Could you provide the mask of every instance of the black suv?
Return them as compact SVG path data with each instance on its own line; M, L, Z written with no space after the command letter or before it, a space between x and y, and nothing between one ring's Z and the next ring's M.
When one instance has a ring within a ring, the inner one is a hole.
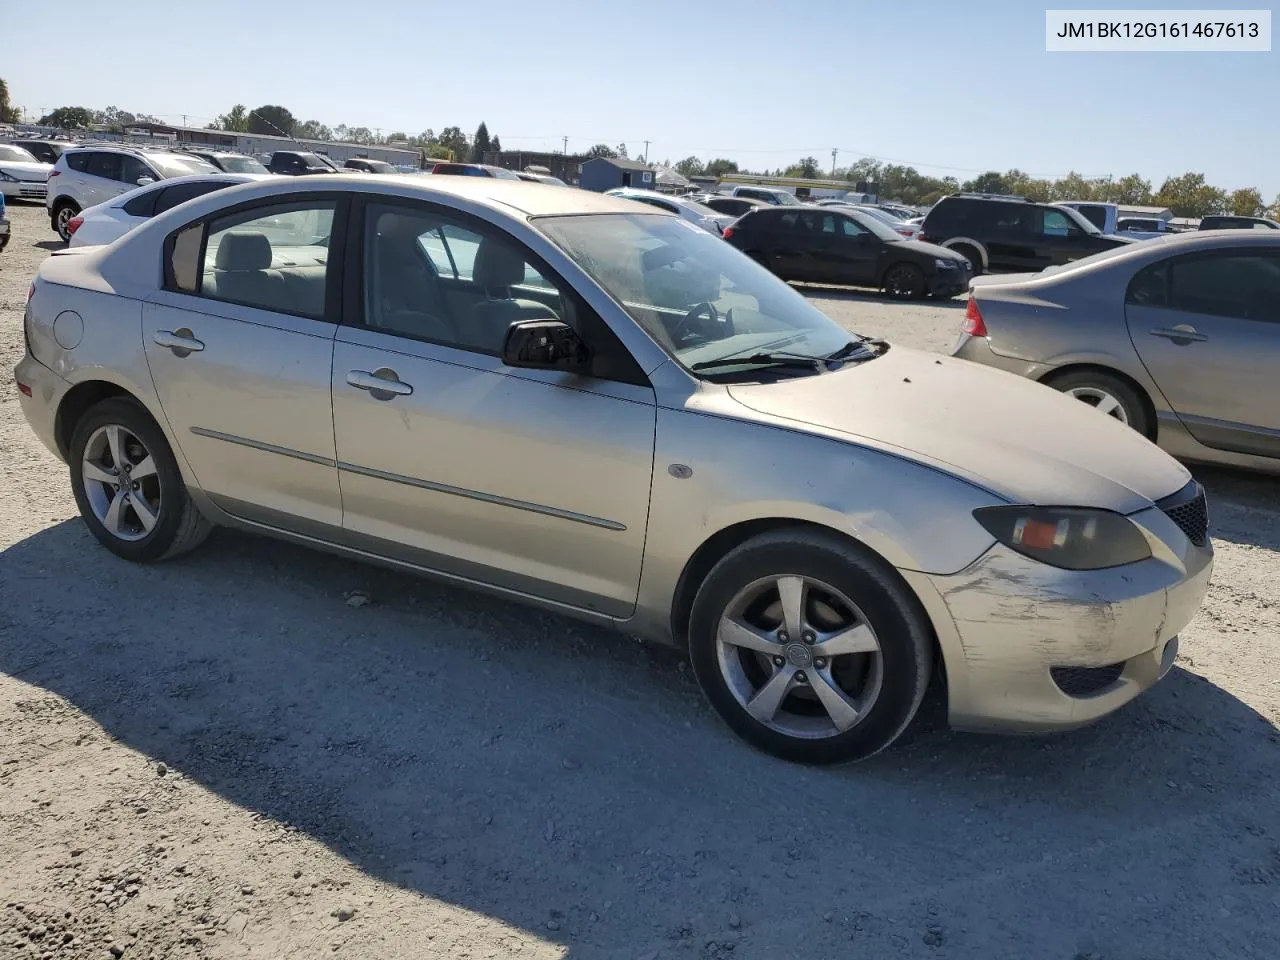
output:
M1210 215L1202 218L1198 230L1235 229L1280 229L1280 223L1266 218L1244 216L1222 215Z
M1068 207L1033 202L1021 197L980 194L957 194L941 198L925 217L918 239L944 246L961 254L972 264L974 273L1007 271L1035 272L1134 242L1131 238L1105 235L1078 212Z
M331 174L340 171L336 165L314 153L302 151L275 151L265 166L270 173L294 176Z
M935 245L908 240L875 216L852 208L766 205L748 212L722 231L724 239L784 280L875 287L896 298L909 299L931 294L947 298L967 289L971 273L965 257Z

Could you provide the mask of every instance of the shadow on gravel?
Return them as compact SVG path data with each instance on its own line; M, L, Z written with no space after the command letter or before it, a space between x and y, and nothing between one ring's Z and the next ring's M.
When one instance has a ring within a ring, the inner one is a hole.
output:
M857 290L849 288L797 282L789 284L807 297L852 301L864 301L899 305L932 306L961 309L965 309L967 305L967 298L958 295L951 298L938 298L928 297L917 300L905 301L870 290Z
M372 876L510 923L566 947L571 957L949 956L1248 956L1274 933L1275 890L1280 889L1280 808L1272 779L1280 753L1274 728L1239 699L1199 677L1177 669L1158 689L1100 725L1050 739L1011 739L953 735L933 718L886 755L854 768L805 769L759 756L733 739L706 708L679 655L574 622L274 542L220 532L199 552L179 562L139 568L114 559L69 520L0 552L0 670L67 699L123 743L241 806L312 836ZM368 590L370 606L350 608L345 592Z

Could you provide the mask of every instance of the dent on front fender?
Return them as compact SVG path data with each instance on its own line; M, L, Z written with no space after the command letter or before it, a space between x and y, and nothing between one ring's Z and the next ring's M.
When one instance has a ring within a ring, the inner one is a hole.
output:
M893 455L790 429L683 411L659 409L651 506L637 616L637 630L649 621L669 622L671 606L685 566L703 544L719 532L750 521L779 520L816 524L857 540L899 569L951 573L964 568L990 546L992 539L971 516L974 509L997 502L989 493L941 472ZM689 468L673 472L671 465Z

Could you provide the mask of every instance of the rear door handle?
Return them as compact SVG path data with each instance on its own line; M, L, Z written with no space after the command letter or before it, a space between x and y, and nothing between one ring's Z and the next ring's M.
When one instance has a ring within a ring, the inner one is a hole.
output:
M381 368L373 372L361 370L350 370L345 377L349 386L368 391L375 399L389 400L396 396L412 395L414 389L411 385L400 380L395 371L388 368Z
M203 342L195 338L191 330L184 327L176 331L160 330L155 332L153 336L154 343L162 347L169 349L178 357L185 357L191 353L203 351L206 346Z
M1206 341L1209 337L1196 331L1194 327L1184 324L1169 328L1157 328L1150 331L1151 335L1185 343Z

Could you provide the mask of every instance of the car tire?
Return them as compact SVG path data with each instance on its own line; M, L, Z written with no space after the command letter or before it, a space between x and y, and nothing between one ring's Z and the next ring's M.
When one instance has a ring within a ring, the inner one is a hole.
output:
M1152 437L1151 422L1147 407L1139 393L1127 382L1103 371L1081 370L1046 379L1046 384L1097 409L1101 412L1123 422L1148 438Z
M72 490L83 521L96 539L117 556L136 562L152 562L172 558L198 547L213 529L190 498L174 456L162 431L145 409L132 399L110 398L89 409L75 426L68 451Z
M903 733L917 712L931 676L931 629L916 600L889 565L861 546L831 534L805 529L784 529L752 538L723 556L700 585L690 615L688 635L692 668L707 699L732 730L758 749L789 761L818 765L863 760L886 748ZM787 626L802 632L791 638Z
M902 262L891 265L885 272L882 284L885 293L894 299L907 300L918 299L924 296L926 288L924 275L921 269L914 264Z
M961 243L950 248L956 253L966 258L970 263L972 270L972 276L980 276L984 271L983 259L980 251L972 245Z
M51 218L51 225L65 243L70 243L71 234L68 228L69 221L80 212L80 206L73 201L61 200L55 204Z

